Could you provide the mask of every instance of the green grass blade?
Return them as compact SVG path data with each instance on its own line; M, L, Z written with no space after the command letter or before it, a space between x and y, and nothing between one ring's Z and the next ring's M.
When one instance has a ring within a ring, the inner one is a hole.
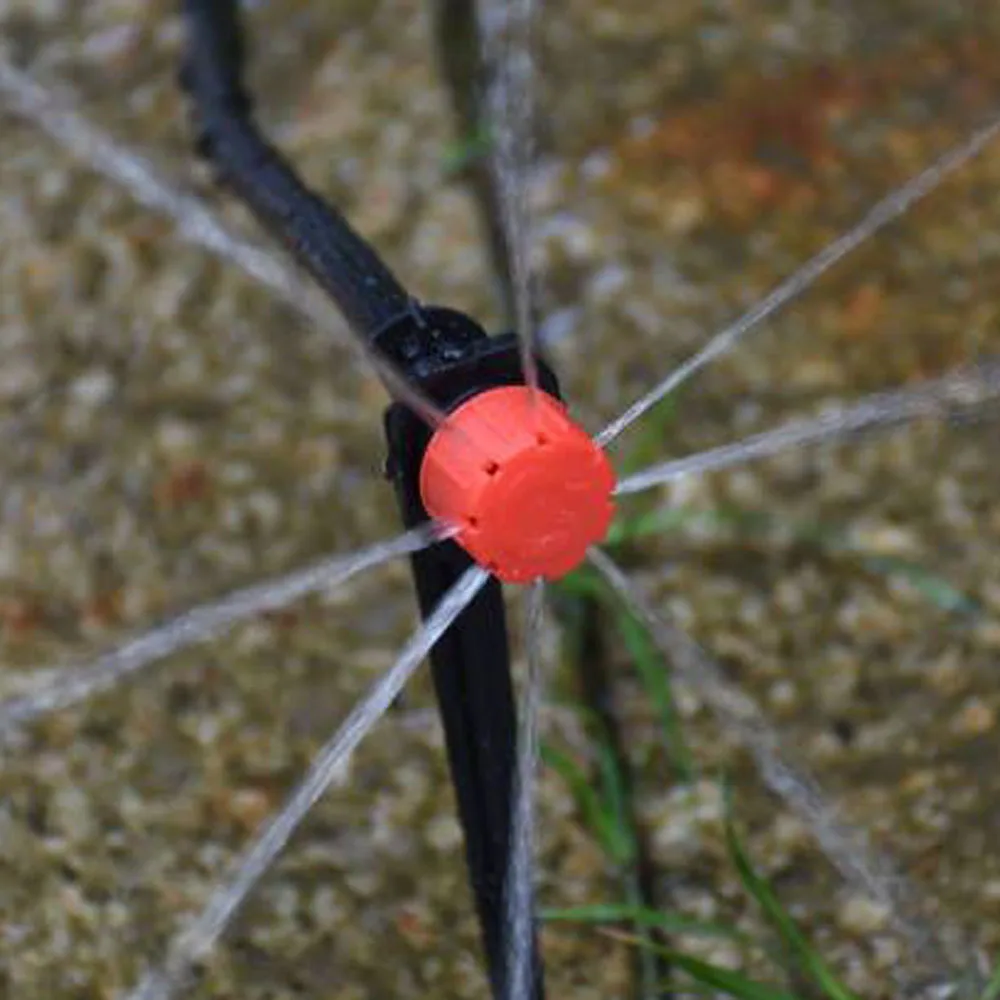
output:
M566 602L584 597L595 598L603 602L608 608L631 660L650 700L658 714L668 755L682 781L691 781L695 775L693 760L684 739L680 720L676 712L668 668L640 622L613 597L600 577L593 571L585 567L570 574L552 586L558 596L564 598Z
M603 736L597 739L597 755L606 812L611 839L608 845L612 848L610 855L613 861L622 868L634 862L636 854L636 837L628 822L627 790L614 753Z
M683 508L659 508L654 510L632 515L619 515L613 523L606 537L606 545L613 547L657 535L669 534L688 526L702 515L698 512Z
M543 763L554 770L565 782L581 815L584 824L598 840L605 853L615 860L622 849L617 819L592 785L585 771L570 757L548 744L543 744L541 751Z
M782 905L769 882L758 874L736 829L731 810L731 799L727 794L727 814L725 828L728 849L745 889L761 907L765 915L785 943L794 958L805 972L830 1000L860 1000L857 996L840 982L795 923Z
M992 975L985 989L981 995L980 1000L1000 1000L1000 959L998 959Z
M450 144L445 147L442 158L442 170L445 176L450 178L461 173L474 164L482 160L490 153L493 143L489 128L484 123L476 131L463 139Z
M549 586L556 595L560 594L568 598L601 598L605 596L606 589L600 576L586 565L571 572L557 581L552 582Z
M854 542L841 530L833 526L808 522L780 523L769 513L729 508L702 509L660 508L630 517L619 517L608 534L608 543L617 545L651 536L697 527L710 530L735 532L736 536L751 542L760 542L779 530L796 542L812 545L825 552L856 560L869 572L881 576L906 580L925 600L947 613L970 617L980 616L983 612L981 605L941 575L905 558L868 552Z
M627 923L636 926L658 929L670 934L681 934L734 941L749 950L758 947L751 937L735 928L721 923L694 919L630 904L592 904L569 908L543 910L541 916L544 921L596 925Z
M948 613L972 617L980 614L982 609L975 601L952 584L948 580L913 563L896 557L861 554L861 562L866 568L875 573L886 576L895 576L904 580L918 593L930 603Z
M674 951L664 951L664 956L674 969L684 972L700 985L711 987L739 1000L802 1000L793 994L772 985L759 983L737 972Z
M631 445L618 463L619 473L622 478L663 459L665 447L665 431L675 419L679 409L680 391L675 391L661 400L646 414L641 423L635 430L635 436Z
M613 612L617 629L649 699L657 712L667 753L680 779L689 783L696 776L693 760L685 740L672 691L669 669L651 640L646 630L634 615L619 606Z

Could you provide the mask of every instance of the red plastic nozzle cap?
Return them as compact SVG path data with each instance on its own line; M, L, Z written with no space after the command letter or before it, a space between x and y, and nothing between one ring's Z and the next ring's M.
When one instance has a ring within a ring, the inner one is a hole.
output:
M588 547L604 538L615 510L611 498L615 480L611 465L603 451L568 416L563 404L541 390L534 394L525 386L509 386L484 391L459 406L433 436L421 464L420 492L429 515L458 527L457 542L479 563L505 582L524 583L539 577L556 580L581 563Z

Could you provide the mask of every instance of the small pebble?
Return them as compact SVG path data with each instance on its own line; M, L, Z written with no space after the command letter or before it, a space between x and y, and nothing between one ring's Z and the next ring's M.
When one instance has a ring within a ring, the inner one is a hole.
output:
M852 896L845 900L840 906L837 913L837 922L844 930L859 936L871 934L881 929L885 926L888 916L888 911L886 907L864 896Z
M973 699L965 704L961 710L952 721L952 727L957 735L968 737L982 736L991 731L995 728L997 719L996 710L981 699Z

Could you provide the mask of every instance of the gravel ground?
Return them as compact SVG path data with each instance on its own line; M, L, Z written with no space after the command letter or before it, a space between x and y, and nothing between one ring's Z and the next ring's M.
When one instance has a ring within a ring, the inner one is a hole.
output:
M29 690L48 665L79 662L170 613L238 586L396 533L398 524L381 470L380 391L324 329L310 328L232 267L184 244L168 223L74 161L31 126L0 114L0 476L0 695ZM720 4L566 0L545 14L542 156L532 195L540 220L546 330L579 417L596 429L722 323L1000 106L1000 9L985 3L888 2ZM950 428L928 424L879 440L801 454L662 490L659 501L705 511L768 513L776 529L753 535L703 523L627 553L628 564L737 682L753 693L850 819L896 860L920 897L914 913L943 935L946 958L962 972L1000 950L1000 696L993 681L1000 644L1000 516L995 421ZM405 565L399 563L168 661L138 681L39 724L0 759L0 996L20 1000L111 997L134 981L293 782L347 707L390 660L415 620ZM437 726L425 676L360 752L204 970L190 997L482 997L485 990ZM498 321L473 203L445 165L454 140L424 3L275 0L253 4L254 76L266 125L314 184L336 201L419 295ZM728 441L843 398L932 376L1000 349L1000 149L996 146L685 391L675 417L642 446L664 457ZM665 897L681 912L758 926L725 855L716 772L731 772L754 854L839 972L866 998L898 996L894 974L915 961L887 913L838 876L689 689L679 693L702 781L677 787L656 747L655 716L625 669L620 691L640 772L641 805ZM0 2L0 46L9 59L66 93L89 118L206 199L234 226L257 239L255 227L194 163L174 78L181 31L170 4L156 0ZM542 791L541 899L554 906L613 899L614 874L553 774ZM629 952L592 933L551 928L545 935L553 997L628 996ZM575 713L554 707L547 724L576 754L588 752ZM817 525L851 544L838 550L804 540L796 525ZM890 565L895 558L933 573L934 592ZM968 598L965 612L944 607L942 581Z

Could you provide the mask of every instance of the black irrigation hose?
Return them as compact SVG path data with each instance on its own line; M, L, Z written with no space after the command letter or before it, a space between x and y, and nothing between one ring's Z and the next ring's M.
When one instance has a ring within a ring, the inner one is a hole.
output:
M489 85L489 76L480 41L482 34L475 0L434 0L435 33L439 67L452 107L456 139L463 148L472 148L472 155L460 173L474 199L494 275L498 300L506 324L513 323L516 315L513 270L503 222L502 199L485 147L489 145L489 119L483 98Z
M217 168L223 180L288 248L333 299L355 332L366 341L414 308L415 303L378 255L335 209L309 190L281 154L264 139L252 115L252 103L243 83L244 48L236 0L182 0L188 37L180 82L194 103L199 150Z

